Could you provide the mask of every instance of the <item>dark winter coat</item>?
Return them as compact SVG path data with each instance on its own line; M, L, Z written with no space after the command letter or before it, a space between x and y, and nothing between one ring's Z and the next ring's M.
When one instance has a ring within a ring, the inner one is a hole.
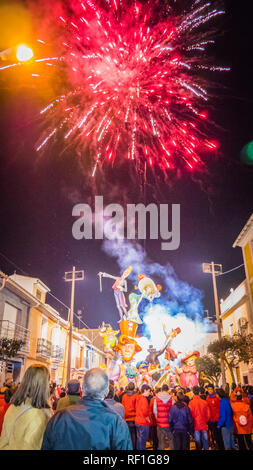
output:
M185 403L178 401L171 407L169 414L169 426L171 431L183 432L187 432L191 434L193 433L194 429L193 419L189 408Z
M95 399L90 399L83 397L79 404L71 406L56 413L49 422L46 429L42 445L42 450L133 450L132 443L127 424L124 421L118 414L111 410L107 404L103 401Z

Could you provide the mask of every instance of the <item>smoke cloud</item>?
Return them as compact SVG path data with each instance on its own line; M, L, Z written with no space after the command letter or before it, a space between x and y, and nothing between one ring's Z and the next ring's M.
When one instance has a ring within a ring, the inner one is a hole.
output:
M198 348L205 343L206 336L213 328L204 317L204 311L202 302L203 294L200 290L178 279L174 269L170 264L162 265L149 259L146 252L139 243L126 240L106 240L103 244L103 249L106 254L116 259L122 273L130 264L133 268L129 279L138 284L137 278L138 274L143 274L151 277L155 283L160 283L163 287L160 298L155 300L152 305L142 302L139 308L139 312L143 318L142 333L144 335L137 339L143 350L134 357L136 361L143 360L147 355L147 349L151 344L158 350L164 346L165 338L163 326L164 324L167 331L180 327L182 332L173 340L171 347L177 352L182 353L174 363L180 362L180 358L186 353ZM162 365L166 363L163 354L159 359Z

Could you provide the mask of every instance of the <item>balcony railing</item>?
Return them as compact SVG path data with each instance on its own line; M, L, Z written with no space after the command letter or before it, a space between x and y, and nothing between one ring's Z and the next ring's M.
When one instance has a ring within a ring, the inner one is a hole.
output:
M39 338L37 344L37 355L38 355L50 358L51 356L52 347L52 343L49 341L43 338Z
M53 361L62 362L64 359L64 348L62 348L56 345L57 346L53 345L52 344L51 355Z
M29 330L22 326L12 322L8 320L1 320L0 323L0 337L5 338L17 340L21 340L25 343L20 349L19 353L28 353L30 350L30 330Z

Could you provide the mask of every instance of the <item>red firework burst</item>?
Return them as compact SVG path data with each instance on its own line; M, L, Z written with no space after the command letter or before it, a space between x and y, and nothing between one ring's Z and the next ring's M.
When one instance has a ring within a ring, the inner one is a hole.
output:
M125 158L135 161L137 169L146 162L167 172L184 164L188 169L203 168L206 152L217 149L217 143L209 139L206 134L208 116L206 110L209 100L207 72L222 71L229 69L210 65L205 52L214 42L211 29L206 25L225 12L216 4L200 0L193 1L188 11L178 14L177 1L162 15L158 13L157 2L138 3L130 0L77 0L61 4L61 13L54 19L57 30L56 39L50 41L57 52L54 56L35 60L48 67L54 64L57 72L67 77L67 84L61 94L40 111L48 125L48 130L37 145L37 152L61 137L64 145L72 145L82 151L85 159L85 149L89 149L93 159L91 170L93 177L98 166Z

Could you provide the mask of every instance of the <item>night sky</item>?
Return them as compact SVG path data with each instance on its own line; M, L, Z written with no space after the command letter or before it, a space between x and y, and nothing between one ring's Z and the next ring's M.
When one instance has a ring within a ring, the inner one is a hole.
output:
M60 143L39 158L34 149L39 133L38 112L46 102L36 88L30 88L13 72L9 74L10 80L6 81L2 71L0 78L0 102L1 110L0 123L1 137L0 182L1 191L0 200L0 252L16 264L16 268L0 254L0 267L5 273L21 272L18 267L28 274L39 278L50 287L52 293L69 305L70 285L63 281L64 272L70 270L73 265L85 271L85 281L76 284L75 310L83 310L83 320L91 327L95 328L105 319L116 328L118 316L109 282L105 282L103 294L99 293L98 271L105 271L115 275L119 274L118 264L101 250L101 241L89 240L75 241L72 236L72 208L75 203L92 201L95 194L105 196L105 203L127 203L150 202L174 204L181 204L181 245L177 251L160 251L160 241L146 241L146 248L149 258L162 264L171 263L178 278L204 291L204 308L214 313L212 285L210 276L202 273L202 262L214 261L223 265L224 272L243 263L240 248L233 249L232 244L253 211L253 166L243 164L239 155L244 145L253 139L253 95L252 86L253 66L252 17L250 13L250 1L230 1L225 1L227 13L222 20L222 33L218 39L215 51L217 62L232 68L231 72L218 76L219 84L215 89L211 114L217 125L215 136L220 143L220 148L216 158L208 164L208 174L202 176L196 173L184 172L172 181L163 182L159 175L155 184L152 174L147 174L147 188L145 201L139 180L133 177L128 166L118 167L98 179L96 187L91 188L90 181L85 175L72 151L63 152ZM224 298L232 287L236 287L245 277L244 269L240 269L218 279L219 296ZM66 312L48 296L48 301L66 317ZM8 46L1 43L1 49Z

